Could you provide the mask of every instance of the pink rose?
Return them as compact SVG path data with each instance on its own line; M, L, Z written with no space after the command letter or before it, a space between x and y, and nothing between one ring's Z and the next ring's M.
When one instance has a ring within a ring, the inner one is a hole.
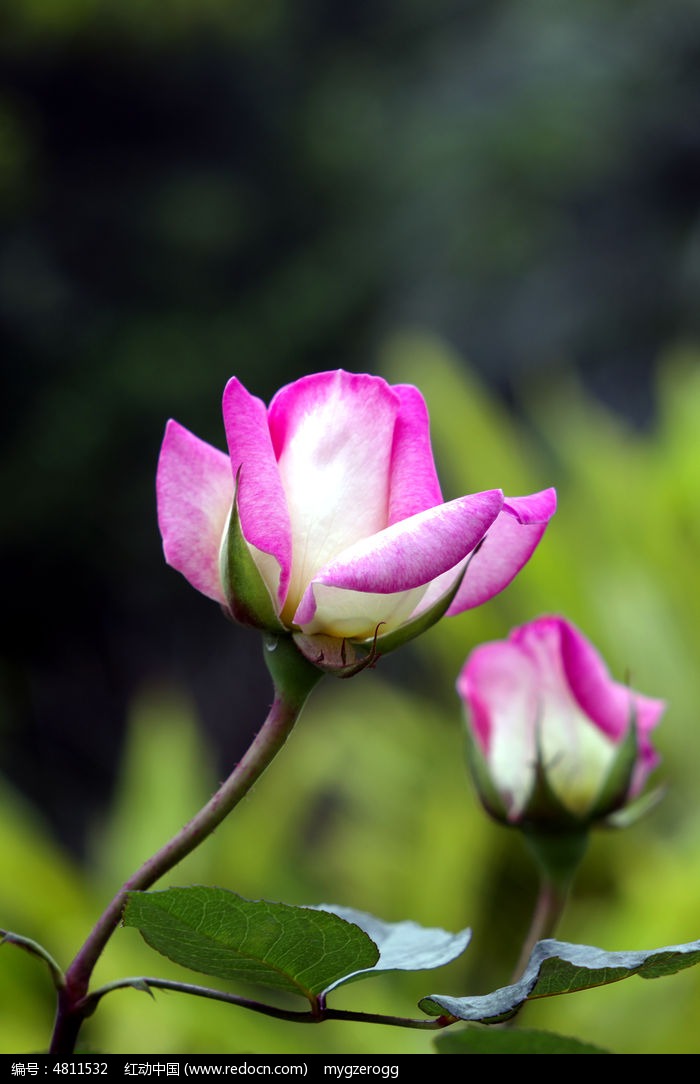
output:
M456 684L466 710L475 779L485 805L497 818L511 823L572 820L586 822L609 814L637 796L658 759L648 736L666 707L662 701L648 698L613 680L599 654L575 627L558 616L545 616L511 631L507 640L482 644L469 655Z
M525 497L505 498L500 490L490 490L443 503L431 450L427 409L419 390L409 385L390 386L380 377L336 371L310 375L280 389L268 408L232 377L225 388L222 407L229 454L216 450L174 421L168 423L159 461L157 480L158 515L166 560L204 594L220 603L236 620L277 633L291 631L308 652L310 642L377 641L378 650L394 647L446 612L453 615L484 602L506 586L532 555L557 504L553 489ZM481 541L482 545L462 578L467 561Z

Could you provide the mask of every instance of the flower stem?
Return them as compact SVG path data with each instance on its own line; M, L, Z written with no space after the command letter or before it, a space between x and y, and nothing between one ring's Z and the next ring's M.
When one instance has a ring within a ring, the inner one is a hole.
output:
M528 932L523 944L518 962L513 973L512 982L516 981L523 974L535 945L542 939L553 936L563 913L568 897L568 890L560 888L545 875L541 875L539 891Z
M58 991L58 1004L50 1053L64 1055L72 1053L82 1024L90 1010L87 998L89 983L95 966L106 945L119 924L128 892L146 890L190 853L212 833L248 792L283 745L297 720L309 693L322 675L300 656L290 638L266 640L266 652L274 651L278 662L275 669L268 665L274 681L274 699L266 720L247 751L226 780L202 809L164 846L152 856L125 882L104 911L66 972L64 986Z
M151 993L153 989L160 989L188 994L192 996L223 1002L278 1019L299 1023L321 1023L328 1020L343 1020L422 1030L438 1030L455 1022L456 1018L445 1014L439 1017L419 1019L349 1010L328 1009L323 1003L316 1011L288 1010L253 1000L231 993L193 984L172 980L148 977L135 977L116 981L96 990L85 999L86 1016L93 1012L101 998L117 989L132 988Z
M48 967L55 989L60 990L66 980L59 965L45 948L31 939L4 929L0 929L0 945L5 943L14 945L24 950L43 961Z
M524 972L533 949L539 940L554 936L559 922L563 914L574 879L588 843L588 832L584 829L569 833L545 833L532 830L523 832L524 837L535 859L540 875L539 891L529 930L522 947L519 959L514 972L512 981L516 981Z

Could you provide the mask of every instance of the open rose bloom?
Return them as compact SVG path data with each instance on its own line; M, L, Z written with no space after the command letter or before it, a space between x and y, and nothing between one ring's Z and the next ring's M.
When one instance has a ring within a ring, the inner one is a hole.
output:
M646 697L613 680L599 654L575 627L560 617L545 616L511 631L507 640L480 645L469 656L456 684L466 710L474 775L483 803L492 814L506 823L551 823L558 828L572 822L589 823L622 808L640 792L658 759L648 736L664 711L664 702Z
M374 644L378 652L389 650L447 613L456 614L486 601L506 586L532 555L556 506L554 490L509 499L499 490L490 490L443 503L431 450L427 410L420 392L413 386L391 386L379 377L336 371L310 375L280 389L268 408L235 378L227 383L222 403L228 453L221 452L173 421L168 423L159 462L157 481L158 513L166 560L204 594L217 601L238 621L276 633L292 632L303 653L334 670L346 665L345 644Z

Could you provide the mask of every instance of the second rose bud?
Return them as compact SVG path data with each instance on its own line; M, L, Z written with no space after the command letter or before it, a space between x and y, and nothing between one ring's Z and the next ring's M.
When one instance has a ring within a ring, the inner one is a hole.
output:
M473 775L482 803L493 816L507 824L542 830L564 830L598 821L621 809L638 796L658 759L649 735L664 711L664 702L643 695L613 680L601 656L579 630L562 618L549 615L512 630L507 640L479 645L468 658L456 684L465 709Z

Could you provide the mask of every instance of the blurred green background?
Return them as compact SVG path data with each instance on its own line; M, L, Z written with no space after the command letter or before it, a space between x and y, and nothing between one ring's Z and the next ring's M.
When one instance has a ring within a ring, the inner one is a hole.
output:
M3 11L0 84L0 315L2 330L3 631L0 715L0 924L39 940L65 965L119 882L209 795L259 724L271 696L255 634L233 628L161 560L152 480L164 422L169 415L221 446L219 396L233 372L261 398L307 371L342 366L420 385L430 407L435 454L446 497L498 485L513 495L556 484L560 508L535 558L507 591L478 611L447 621L356 680L321 684L284 752L235 817L165 883L215 882L246 895L299 903L328 901L451 929L473 926L474 940L463 959L435 974L382 978L338 992L335 1004L410 1014L424 993L480 993L508 981L536 887L518 838L484 819L467 784L455 676L470 648L546 611L564 612L600 647L616 676L670 705L657 737L669 794L647 821L621 835L596 834L560 935L611 949L650 948L700 938L700 813L696 807L700 687L700 379L697 293L700 273L700 10L695 2L462 3L388 0L350 5L281 1L9 0ZM85 1034L94 1050L121 1052L431 1052L431 1038L416 1032L335 1024L304 1028L170 995L123 991L106 998ZM700 1053L700 971L654 982L637 980L531 1006L522 1019L626 1052ZM5 947L0 952L0 1051L15 1053L45 1047L52 1017L51 991L37 961ZM176 972L126 930L115 935L97 979Z

